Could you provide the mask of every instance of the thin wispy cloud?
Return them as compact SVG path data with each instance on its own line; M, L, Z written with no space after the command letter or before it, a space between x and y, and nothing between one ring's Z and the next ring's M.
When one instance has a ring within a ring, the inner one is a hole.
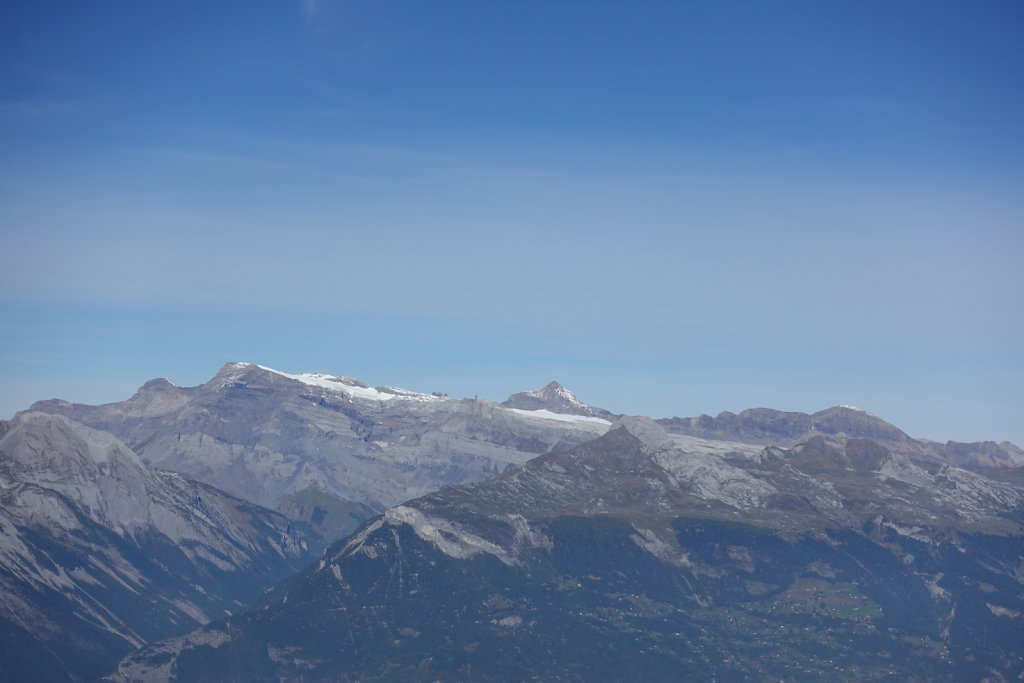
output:
M410 120L423 113L421 108L408 105L397 107L363 97L355 97L346 89L335 82L314 77L303 73L291 72L286 74L287 79L301 88L308 95L315 99L319 104L296 109L296 115L305 118L336 119L354 119L404 121Z
M151 153L167 158L224 165L289 174L313 176L340 181L365 180L360 177L306 165L284 163L277 161L251 157L183 150L151 150Z

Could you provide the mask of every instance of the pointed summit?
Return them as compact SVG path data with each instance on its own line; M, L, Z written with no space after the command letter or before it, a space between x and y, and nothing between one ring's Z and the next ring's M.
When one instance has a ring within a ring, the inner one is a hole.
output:
M513 394L502 404L506 407L524 410L546 410L556 413L563 414L605 418L613 416L609 411L582 403L572 392L556 381L552 381L544 387L538 390Z

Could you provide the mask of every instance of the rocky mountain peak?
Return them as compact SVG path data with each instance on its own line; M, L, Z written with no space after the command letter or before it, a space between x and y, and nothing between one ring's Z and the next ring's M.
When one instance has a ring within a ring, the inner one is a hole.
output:
M547 410L554 413L605 418L611 415L609 411L591 406L580 401L574 393L556 381L552 381L541 389L513 394L502 404L506 407L524 410Z
M577 400L574 394L558 382L556 381L552 381L537 392L533 392L545 396L554 395L567 398L569 400Z
M221 378L241 374L251 368L256 368L253 364L246 362L237 362L234 361L226 363L218 370L213 379Z
M556 381L552 381L540 389L516 394L516 396L526 396L544 401L553 402L566 402L573 405L583 405L572 392Z
M141 392L157 392L179 388L166 378L156 378L146 382L139 390Z
M612 428L603 435L591 441L559 453L550 454L544 457L561 460L574 459L580 462L592 463L596 460L602 461L610 459L619 462L624 460L635 461L650 457L644 442L634 431L630 425L621 424Z
M641 416L622 416L613 423L609 432L623 430L641 442L646 448L652 452L664 447L671 442L671 437L662 426L650 418Z

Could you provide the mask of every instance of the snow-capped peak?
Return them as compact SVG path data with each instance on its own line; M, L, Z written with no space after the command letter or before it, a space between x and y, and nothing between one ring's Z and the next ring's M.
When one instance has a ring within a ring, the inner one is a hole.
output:
M517 393L509 397L502 405L509 408L531 411L545 410L556 414L606 418L611 414L607 411L589 406L578 400L574 394L556 381L552 381L542 388L537 390Z
M555 380L544 387L534 391L524 392L529 396L544 400L559 399L578 407L587 407L583 403L579 401L575 395Z

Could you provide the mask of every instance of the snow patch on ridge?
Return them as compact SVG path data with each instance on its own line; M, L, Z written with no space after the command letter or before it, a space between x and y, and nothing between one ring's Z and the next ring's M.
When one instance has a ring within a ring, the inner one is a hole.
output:
M513 408L509 408L510 411L527 417L568 422L599 424L610 426L612 423L608 420L601 418L567 414L555 413L545 409L529 410Z
M304 373L294 374L281 371L265 366L256 364L258 368L302 383L336 392L344 393L356 398L378 401L387 401L395 399L410 400L428 402L444 400L437 396L419 393L397 388L387 387L371 388L363 385L358 381L348 377L338 376L316 373ZM246 366L251 364L238 363L235 365Z

